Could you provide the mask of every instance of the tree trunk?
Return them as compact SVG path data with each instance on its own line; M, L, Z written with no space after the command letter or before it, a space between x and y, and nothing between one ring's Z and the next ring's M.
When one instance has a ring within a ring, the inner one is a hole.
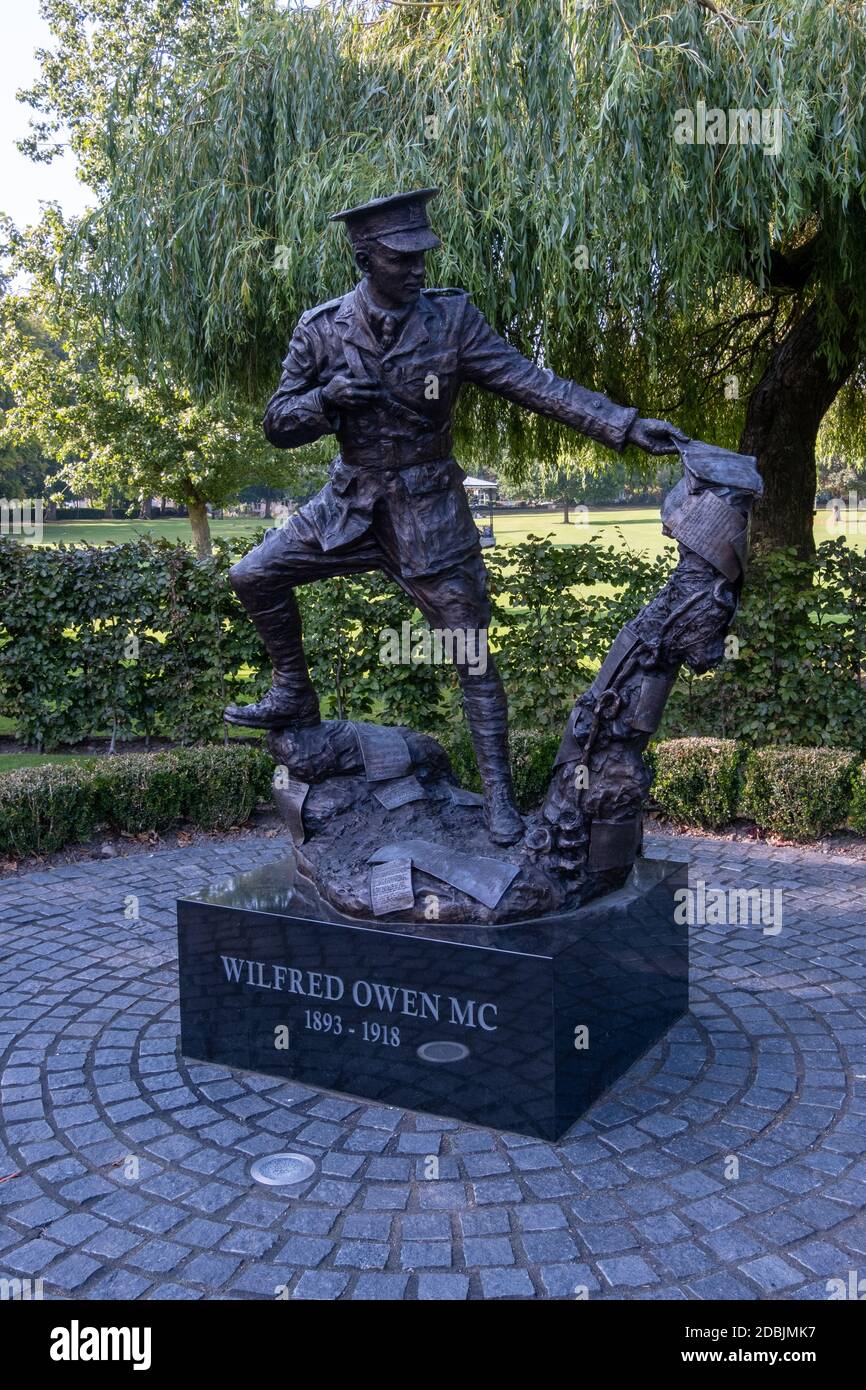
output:
M189 501L187 505L195 549L199 558L208 558L212 553L212 547L208 516L205 503L197 501Z
M52 522L57 522L57 503L49 499L46 505L47 509L45 520Z
M149 496L144 498L143 498L140 504L139 515L140 519L145 519L150 520L152 517L152 500Z
M562 498L563 514L563 524L569 524L570 520L570 500L566 497Z
M816 487L816 438L821 421L855 366L853 330L844 331L841 341L842 364L832 372L821 349L822 336L815 304L807 309L772 355L762 378L750 396L739 450L756 456L764 482L765 494L756 506L752 534L753 547L765 549L793 546L804 559L814 554L814 503Z
M265 499L264 519L271 519L272 514L271 509L271 498L270 493L267 493Z

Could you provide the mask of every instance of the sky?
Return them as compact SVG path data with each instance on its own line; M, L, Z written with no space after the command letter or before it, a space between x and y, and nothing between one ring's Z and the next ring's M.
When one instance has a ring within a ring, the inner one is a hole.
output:
M13 5L7 1L4 11L0 49L0 209L8 214L20 228L39 220L40 201L57 200L67 216L81 213L88 201L88 192L76 178L74 160L68 153L49 164L34 163L16 149L15 141L28 133L30 108L16 100L16 91L29 85L39 70L34 55L37 47L50 47L50 31L40 16L38 0L15 0Z

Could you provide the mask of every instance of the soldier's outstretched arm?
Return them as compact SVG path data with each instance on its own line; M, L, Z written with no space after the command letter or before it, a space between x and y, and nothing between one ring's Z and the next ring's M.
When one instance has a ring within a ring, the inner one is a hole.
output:
M312 442L324 435L334 433L339 426L339 416L334 407L324 400L318 377L316 358L310 334L302 319L296 327L285 359L279 384L266 409L263 425L266 438L276 447L291 448Z
M630 429L638 414L637 409L618 405L605 396L559 377L549 369L541 369L498 336L477 308L468 299L465 304L460 336L460 368L462 377L533 411L559 420L587 436L618 451L625 447Z

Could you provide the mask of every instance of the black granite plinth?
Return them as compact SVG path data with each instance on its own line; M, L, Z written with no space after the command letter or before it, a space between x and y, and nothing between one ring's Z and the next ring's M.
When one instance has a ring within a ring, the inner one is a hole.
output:
M640 859L626 888L568 914L509 925L463 926L340 919L297 874L293 859L237 876L199 899L178 901L181 1024L183 1056L296 1080L363 1098L549 1139L559 1138L591 1103L662 1035L688 1007L688 926L675 924L673 893L688 882L685 865Z

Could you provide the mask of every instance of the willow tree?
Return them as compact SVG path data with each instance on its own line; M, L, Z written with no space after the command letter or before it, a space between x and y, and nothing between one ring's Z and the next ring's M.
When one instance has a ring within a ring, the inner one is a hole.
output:
M524 352L651 415L674 399L682 426L758 454L767 489L756 530L765 542L811 549L816 435L833 402L852 442L863 437L862 382L866 349L866 246L864 206L866 49L862 7L845 0L731 0L725 9L709 0L587 0L580 5L553 0L461 0L445 5L325 3L310 9L236 4L211 49L154 44L141 62L113 84L100 126L102 197L81 231L88 294L148 373L169 369L204 396L240 387L254 400L270 389L293 323L303 308L349 288L353 271L343 238L325 219L335 209L401 187L437 183L444 192L431 211L444 244L430 264L435 282L465 285L496 328ZM558 466L575 445L557 426L469 394L459 417L462 446L477 466L506 457L515 477L534 459Z

